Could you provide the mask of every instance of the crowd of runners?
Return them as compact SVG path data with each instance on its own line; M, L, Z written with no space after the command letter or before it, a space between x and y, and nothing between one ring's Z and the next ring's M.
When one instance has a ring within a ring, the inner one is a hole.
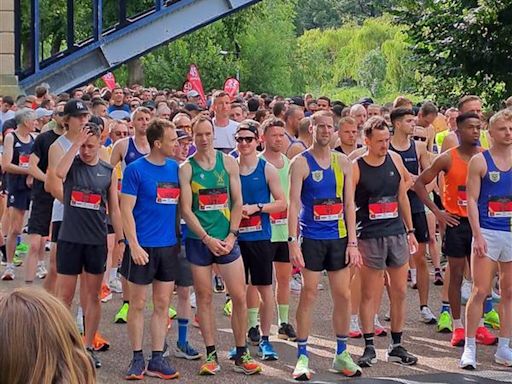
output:
M373 337L390 337L387 361L414 366L419 359L402 344L408 286L419 293L418 320L451 334L451 345L462 348L460 368L476 369L476 344L496 345L495 363L512 366L510 343L512 328L512 108L484 115L479 96L463 96L457 105L441 110L430 101L417 106L403 96L382 107L366 97L350 107L327 97L272 97L245 92L235 97L216 90L203 101L197 92L158 91L137 86L102 90L90 86L55 96L41 85L33 96L2 97L0 115L3 140L0 249L2 256L1 284L20 278L16 267L24 263L24 280L27 285L44 278L43 287L70 308L78 301L76 323L93 366L102 367L98 352L108 349L109 343L99 332L101 305L121 293L120 307L113 321L126 324L133 355L127 357L126 380L141 380L146 375L170 380L179 376L168 356L200 361L199 375L219 374L213 292L225 292L224 314L231 317L233 347L229 354L234 370L249 376L263 371L258 360L279 360L271 340L277 338L297 342L297 362L291 376L298 381L312 378L307 344L322 274L326 274L332 301L332 337L337 340L331 370L346 376L360 376L363 369L377 363ZM148 362L143 351L145 311L149 284L152 288L151 351ZM363 338L365 346L362 356L352 357L346 349L350 338ZM188 329L193 322L200 328L205 348L189 344ZM389 295L388 329L380 321L382 295ZM430 284L442 285L442 303L429 301ZM301 293L296 314L289 313L290 290ZM167 343L168 326L177 317L177 342ZM252 358L248 345L256 345L258 358ZM176 307L170 305L174 290L178 294ZM278 335L269 332L277 321ZM74 297L79 282L79 299Z

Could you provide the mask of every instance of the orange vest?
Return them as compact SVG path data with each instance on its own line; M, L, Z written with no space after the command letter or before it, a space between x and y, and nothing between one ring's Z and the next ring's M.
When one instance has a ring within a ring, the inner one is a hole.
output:
M466 187L468 168L468 163L461 158L458 151L458 147L455 147L448 150L452 159L450 170L444 175L443 204L447 212L462 217L467 217L467 206Z

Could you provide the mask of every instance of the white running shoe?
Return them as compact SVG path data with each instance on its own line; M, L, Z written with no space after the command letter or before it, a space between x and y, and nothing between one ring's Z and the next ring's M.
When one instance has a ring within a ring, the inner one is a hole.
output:
M15 268L13 264L8 264L10 265L7 265L1 277L1 280L9 281L15 279Z
M512 365L512 351L511 349L507 347L508 348L498 348L494 356L495 358L495 362L498 364L503 365L507 367L511 367Z
M472 282L468 280L464 279L461 288L461 304L464 305L467 303L471 294L472 288Z
M359 317L357 316L351 316L350 326L349 331L349 337L352 338L358 338L362 337L362 333L359 324Z
M290 288L293 293L300 293L300 292L302 288L302 284L301 275L299 274L294 274L290 282Z
M45 251L48 252L50 251L51 247L51 243L50 241L46 241L45 246Z
M459 364L460 368L468 370L472 370L476 369L476 348L470 348L464 347L464 351Z
M37 266L36 275L38 279L43 279L47 276L48 272L44 261L40 261Z
M80 334L84 334L84 325L83 312L81 307L78 307L77 312L76 320L76 324Z
M123 290L121 281L117 276L113 279L109 280L109 284L110 290L114 293L123 293Z
M422 321L426 324L434 324L438 321L437 320L435 316L432 312L428 306L425 306L420 312L421 317Z

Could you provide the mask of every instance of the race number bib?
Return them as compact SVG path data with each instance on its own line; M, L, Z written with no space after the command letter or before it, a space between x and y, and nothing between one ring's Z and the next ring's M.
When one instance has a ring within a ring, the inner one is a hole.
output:
M496 197L498 196L490 196L488 203L488 216L495 218L508 218L512 217L512 196Z
M29 161L30 155L28 154L20 154L19 157L19 166L23 168L28 168L29 166Z
M100 208L102 198L101 194L92 192L87 190L84 190L74 187L71 193L71 197L70 204L73 207L86 209L93 210L99 210Z
M457 203L458 206L465 207L467 206L467 199L466 186L458 186Z
M374 198L370 198L369 203L369 216L370 220L377 220L397 218L398 216L398 204L396 196L385 196L387 197Z
M226 209L228 208L228 195L226 186L221 188L201 189L198 194L199 206L199 211L210 211Z
M261 231L262 229L261 217L259 214L255 214L246 219L242 219L240 223L239 230L240 233L247 233Z
M283 211L269 214L271 224L276 225L285 225L288 223L287 216L287 210L285 210Z
M167 204L165 205L174 204L178 204L180 193L180 189L178 183L164 182L157 182L157 191L156 202L159 204Z
M333 198L329 199L314 199L313 206L313 215L314 221L330 221L339 220L343 218L343 204L340 198Z

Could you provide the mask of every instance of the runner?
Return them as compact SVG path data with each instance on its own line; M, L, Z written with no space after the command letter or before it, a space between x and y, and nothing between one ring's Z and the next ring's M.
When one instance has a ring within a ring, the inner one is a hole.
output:
M28 171L30 155L34 141L32 134L36 118L34 111L28 108L22 108L16 112L14 117L17 127L15 130L6 135L3 145L2 168L6 175L7 189L8 193L7 200L7 209L10 223L6 241L7 265L1 277L1 280L14 280L15 276L15 266L13 262L16 246L17 237L20 235L23 227L25 212L29 209L30 201L30 186L33 180Z
M282 153L287 154L290 148L297 140L298 130L300 121L304 118L304 112L302 107L295 105L290 105L287 110L285 114L285 120L284 118L286 128L285 135L285 142L282 149Z
M229 95L223 91L216 91L212 97L212 109L214 114L213 123L215 133L214 144L214 148L223 151L224 153L228 153L235 148L236 144L234 136L238 123L230 119L231 105Z
M386 355L388 361L409 365L415 365L418 359L408 352L401 344L405 315L405 304L409 255L417 250L418 244L415 237L407 191L410 177L399 155L389 150L390 140L389 128L383 117L373 117L364 124L365 140L368 151L353 164L354 174L355 201L358 209L357 218L359 229L359 248L364 263L361 270L362 290L362 298L360 314L365 345L364 353L357 363L363 367L369 367L377 362L374 344L374 322L376 295L382 282L384 271L388 276L388 290L390 299L391 335L391 342Z
M198 116L193 124L194 143L198 151L180 167L181 207L182 215L188 227L186 243L186 258L191 262L201 331L206 347L206 361L201 367L199 373L203 375L214 375L220 370L215 343L214 331L215 327L212 302L212 264L217 264L232 298L233 310L231 319L236 348L235 371L247 374L253 374L261 371L261 367L253 361L245 343L247 324L244 272L244 267L236 240L239 234L239 225L242 213L242 199L238 167L234 159L213 148L214 130L211 121L203 116Z
M58 232L57 253L57 271L58 275L56 285L57 296L70 308L76 289L77 278L81 274L81 288L85 302L82 302L85 318L85 345L97 369L102 364L94 353L94 338L100 321L101 313L99 296L107 257L107 235L106 212L109 211L118 242L115 253L123 252L120 244L123 234L117 194L117 178L109 164L99 159L100 141L100 129L95 123L89 123L80 130L55 169L55 174L63 183L63 201L64 207L63 224ZM64 111L67 115L72 115L69 106L86 109L81 101L67 103Z
M334 131L332 112L327 111L318 111L310 118L313 129L313 146L293 160L290 169L290 203L288 221L290 259L296 266L302 268L303 286L297 311L297 331L298 359L292 375L295 380L310 380L312 375L309 365L307 342L311 326L311 318L319 281L323 271L327 270L333 301L333 325L337 343L336 351L332 365L333 370L346 376L361 376L361 369L354 362L346 349L350 318L350 270L347 266L352 265L359 266L361 261L357 246L355 222L355 212L350 163L346 157L330 150L330 144ZM303 244L299 244L297 230L299 222Z
M355 119L351 117L343 117L340 121L338 133L339 141L339 145L334 148L335 150L348 156L354 151L361 146L357 144L358 131L357 124Z
M124 231L130 247L130 257L123 258L122 274L128 281L130 296L130 305L128 315L128 332L133 352L133 357L125 378L129 380L142 380L144 375L167 379L177 378L179 374L163 356L166 331L168 320L168 310L177 275L179 246L177 242L176 228L173 224L177 219L177 208L180 192L178 180L178 163L168 158L174 155L177 138L174 124L163 119L157 119L151 121L146 131L150 151L148 155L133 162L126 168L123 177L121 200L121 207ZM152 285L152 296L153 310L151 322L152 348L151 358L146 369L142 348L144 324L144 312L146 305L146 294L148 285Z
M495 355L495 363L512 367L512 353L509 343L512 332L512 299L510 295L512 291L512 164L512 112L504 109L492 117L489 124L489 130L492 140L491 148L473 157L469 163L467 186L468 216L473 236L471 263L471 269L473 280L473 289L466 307L466 335L464 351L460 363L462 369L476 369L476 352L475 337L478 327L483 325L481 314L482 305L489 293L495 273L496 263L499 268L499 278L501 295L501 325L497 351Z
M309 118L304 118L299 122L298 129L298 136L296 141L290 145L286 154L289 159L293 159L296 155L304 151L312 145L311 123Z
M414 130L415 117L412 110L401 108L397 108L392 111L390 116L393 127L394 133L390 141L390 149L401 156L404 165L413 181L418 177L421 169L425 169L429 166L430 158L425 143L420 141L415 141L410 138ZM417 273L417 285L420 302L420 315L423 322L427 324L435 324L437 320L428 306L429 288L429 272L426 260L426 247L429 241L429 230L424 206L413 190L409 189L407 192L412 218L415 237L419 244L416 252L412 255Z

